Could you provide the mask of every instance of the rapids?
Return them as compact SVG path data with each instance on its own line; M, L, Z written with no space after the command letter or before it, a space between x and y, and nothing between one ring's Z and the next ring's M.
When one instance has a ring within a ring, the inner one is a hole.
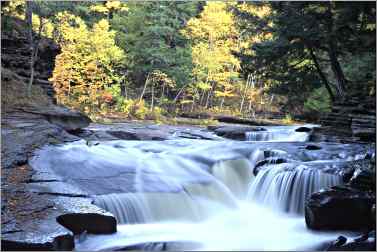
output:
M318 143L322 148L318 150L305 150L310 133L298 132L293 127L271 127L265 132L246 133L246 141L221 140L217 141L186 139L159 141L104 141L96 145L88 146L83 140L59 146L49 146L40 150L31 163L34 168L51 170L58 179L67 181L79 190L89 194L93 199L94 204L112 213L118 221L118 232L107 235L96 235L88 234L77 237L76 250L114 250L128 248L151 250L310 250L321 248L323 243L335 239L338 233L314 232L306 228L303 213L306 198L312 193L328 187L342 183L342 173L345 165L363 158L369 147L356 144ZM254 168L257 163L264 160L268 160L261 168L255 177ZM281 158L284 162L276 164L272 161Z

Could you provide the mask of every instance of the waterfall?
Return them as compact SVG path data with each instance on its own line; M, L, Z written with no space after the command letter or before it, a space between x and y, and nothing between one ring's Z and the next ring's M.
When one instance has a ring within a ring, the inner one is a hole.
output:
M211 212L217 209L234 208L238 207L236 199L228 188L217 182L205 184L188 184L184 186L184 190L180 192L165 192L155 193L149 192L127 193L108 194L104 195L96 196L93 203L106 210L114 214L118 222L124 224L147 223L152 223L166 221L178 221L178 220L198 222L209 216Z
M305 201L311 194L325 188L340 184L342 180L341 176L332 174L325 173L316 169L311 169L304 165L300 164L296 167L292 167L292 164L284 164L271 165L260 171L251 186L248 195L248 199L251 200L262 203L289 213L304 214Z
M253 140L270 139L266 142L186 140L172 141L107 141L95 146L88 146L81 141L60 146L51 146L38 152L31 163L32 167L37 170L41 167L40 174L48 171L58 179L70 183L94 198L94 204L112 213L118 221L117 233L101 235L89 234L77 244L76 250L105 250L138 248L172 250L198 249L206 250L313 250L314 246L337 235L326 233L312 233L306 228L303 216L305 200L312 193L341 183L341 177L335 174L346 166L339 162L362 157L365 149L336 143L320 143L321 150L307 151L303 143L281 143L285 141L304 141L309 136L304 132L295 132L293 127L286 128L284 133L282 128L266 127L268 132L255 132L248 138ZM257 176L253 173L256 166L258 170Z
M215 164L212 168L212 173L214 177L222 182L232 193L234 195L240 199L244 199L247 195L248 187L254 176L253 177L251 162L246 159L238 159L234 160L229 160L220 162ZM260 153L259 151L256 152Z
M266 141L287 142L304 142L308 140L309 136L310 135L306 132L297 132L296 133L295 128L290 128L288 129L284 128L280 128L276 127L278 128L269 128L265 131L253 131L245 132L245 137L246 141Z

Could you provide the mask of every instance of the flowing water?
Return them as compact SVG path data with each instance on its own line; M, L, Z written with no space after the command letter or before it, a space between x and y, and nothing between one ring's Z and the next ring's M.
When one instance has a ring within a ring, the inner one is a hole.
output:
M303 215L305 200L312 193L342 183L342 170L345 164L364 157L367 147L359 145L327 143L320 143L321 150L310 151L305 149L308 133L295 131L295 127L270 127L267 132L249 133L245 134L248 141L211 141L186 139L162 141L107 141L95 146L88 146L82 141L42 150L32 164L36 167L44 167L54 171L55 176L68 180L74 185L93 196L94 204L112 213L118 221L118 230L115 234L105 235L88 235L77 240L76 250L112 250L130 248L150 250L307 250L319 248L323 243L337 237L337 233L315 232L306 229ZM262 160L267 160L255 177L254 167ZM273 161L279 158L286 161L278 164Z

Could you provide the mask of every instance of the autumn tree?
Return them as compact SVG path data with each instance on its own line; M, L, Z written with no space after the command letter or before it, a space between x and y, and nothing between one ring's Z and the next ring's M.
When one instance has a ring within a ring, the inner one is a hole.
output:
M234 18L232 14L228 9L227 3L223 2L208 2L198 17L190 19L185 30L183 32L192 42L192 54L194 67L193 72L195 82L194 87L193 104L198 97L198 103L207 108L213 104L213 98L220 98L220 107L223 106L225 98L233 96L234 83L238 81L239 60L231 53L238 49L237 38L238 32L234 23Z
M71 106L80 108L88 112L93 111L101 106L101 96L105 88L117 83L120 77L115 70L118 65L124 60L125 56L122 50L115 45L115 32L109 30L109 25L106 20L102 20L95 24L92 29L88 28L82 19L66 12L58 13L59 25L57 28L58 36L58 41L62 48L62 53L57 56L55 69L51 78L57 94L58 102Z

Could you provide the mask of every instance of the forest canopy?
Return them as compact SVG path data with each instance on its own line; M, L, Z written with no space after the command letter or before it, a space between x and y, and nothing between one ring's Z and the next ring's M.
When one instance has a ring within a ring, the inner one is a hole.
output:
M157 117L161 114L175 115L184 112L204 111L249 116L260 113L273 112L299 114L305 112L327 112L333 103L352 97L375 96L376 11L374 2L249 2L245 1L225 2L185 2L165 1L161 2L81 1L35 1L29 2L14 0L2 3L2 29L12 29L12 18L31 19L34 35L51 38L61 49L61 53L56 57L55 68L50 79L55 89L58 102L89 114L117 112L136 118Z

